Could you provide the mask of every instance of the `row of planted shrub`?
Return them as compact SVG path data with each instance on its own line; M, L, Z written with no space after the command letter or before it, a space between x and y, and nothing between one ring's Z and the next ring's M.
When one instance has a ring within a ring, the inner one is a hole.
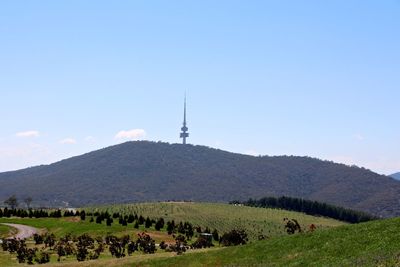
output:
M136 239L131 238L128 234L122 237L117 237L113 235L108 235L103 238L99 237L94 238L87 234L77 236L73 236L69 234L57 240L53 234L34 235L35 247L27 247L25 240L11 239L5 239L1 245L3 250L16 255L18 262L23 263L32 264L36 263L43 264L49 262L52 254L57 255L57 260L59 261L68 256L75 257L77 261L96 260L107 248L112 257L121 258L132 254L137 251L146 254L153 254L157 250L155 242L148 234L143 232L138 234ZM179 255L190 249L208 248L213 246L212 240L206 236L200 235L190 246L185 236L180 234L175 236L175 242L170 244L163 241L159 244L159 248L166 251L175 252ZM247 234L242 230L233 230L224 234L220 239L220 245L227 246L246 244L247 240Z
M132 224L134 228L139 229L139 226L143 225L147 229L154 226L154 229L158 231L165 229L170 234L177 233L185 235L187 239L191 239L194 235L195 232L200 233L211 233L215 241L218 241L219 235L218 231L215 229L212 231L207 227L203 229L199 226L194 226L188 222L181 222L177 223L173 220L165 222L164 218L152 219L148 217L144 218L142 215L134 214L124 215L117 213L110 214L107 212L90 212L86 213L85 210L70 211L68 210L63 211L59 209L55 210L39 209L11 209L5 208L0 210L0 217L12 217L12 216L24 218L53 218L70 217L74 216L79 217L83 221L90 217L89 222L95 222L99 224L105 223L105 225L110 226L116 221L121 225L128 226L128 224Z

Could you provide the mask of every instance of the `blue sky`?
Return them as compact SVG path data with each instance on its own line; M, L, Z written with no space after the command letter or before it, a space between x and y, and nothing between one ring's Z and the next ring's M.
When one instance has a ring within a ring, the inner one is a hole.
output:
M400 171L400 126L398 122L400 89L400 0L372 1L169 1L23 1L14 0L0 2L0 172L55 161L133 139L160 140L173 143L179 142L184 91L188 96L188 124L191 135L189 143L211 146L240 153L270 155L304 155L362 166L384 174Z

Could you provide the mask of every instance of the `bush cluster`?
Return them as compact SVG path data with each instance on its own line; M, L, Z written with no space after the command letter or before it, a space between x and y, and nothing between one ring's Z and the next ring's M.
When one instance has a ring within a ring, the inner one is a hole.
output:
M26 240L11 239L7 239L3 241L2 246L3 251L6 251L12 254L16 254L16 258L17 258L19 263L26 263L30 265L34 264L34 262L41 264L42 264L46 263L50 261L50 257L48 253L42 250L37 255L38 249L36 248L27 248L25 241Z
M104 239L100 237L94 238L87 234L74 237L69 234L57 240L53 234L34 234L35 247L31 248L27 248L25 240L13 239L5 239L1 245L3 250L12 254L16 254L19 263L25 263L32 264L35 262L41 264L49 262L51 253L57 254L59 262L63 257L74 256L78 262L98 259L107 247L113 257L119 258L127 256L125 254L131 255L136 251L141 251L145 254L153 254L156 250L155 240L145 233L140 233L135 241L128 235L119 238L112 235L107 235ZM36 246L41 247L40 251Z

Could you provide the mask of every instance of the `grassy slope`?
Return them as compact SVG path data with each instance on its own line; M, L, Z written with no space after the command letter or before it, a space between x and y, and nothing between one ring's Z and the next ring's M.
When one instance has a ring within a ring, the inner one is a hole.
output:
M74 262L53 266L172 266L274 266L400 266L400 234L398 230L400 223L400 218L377 221L355 225L348 225L335 228L322 230L309 234L300 234L292 236L277 237L264 241L257 241L245 246L212 249L205 251L194 251L181 256L173 257L172 253L161 253L154 255L143 255L135 252L134 256L121 259L107 259L100 261L93 261L78 264Z
M58 219L54 218L41 218L37 219L31 218L0 218L0 223L14 223L27 225L35 227L43 231L47 231L53 233L58 237L64 236L65 234L70 233L74 235L79 235L86 233L95 236L104 236L110 233L119 236L127 234L135 236L140 232L146 231L145 230L142 225L139 229L134 229L132 225L122 226L117 223L113 223L110 227L103 224L90 223L88 219L85 221L81 221L77 218L62 218ZM167 240L173 239L165 232L159 232L152 229L146 229L153 237L157 241Z
M0 238L5 238L7 237L14 232L14 228L4 225L0 224Z
M261 264L263 266L400 266L400 233L399 228L400 222L400 218L394 219L370 222L357 225L349 225L340 227L333 229L322 230L311 234L303 234L278 238L274 238L270 240L255 242L246 246L227 248L217 251L211 251L207 253L200 253L196 255L189 255L167 259L157 259L147 262L143 265L154 266L244 266Z
M111 207L101 207L101 209L109 209L127 212L135 211L146 216L155 217L163 217L167 219L184 220L203 226L209 226L217 229L221 231L229 230L235 227L244 227L256 236L260 229L266 232L270 230L272 235L277 236L282 234L283 228L282 219L285 217L296 218L305 225L313 223L325 227L342 225L343 223L334 220L309 216L300 213L259 208L243 207L239 207L223 204L191 203L151 203L145 204L120 205ZM110 233L118 235L128 234L135 236L138 231L130 224L126 227L119 225L116 221L110 228L104 224L89 223L89 217L83 222L76 218L60 218L62 219L48 218L33 219L27 218L0 218L0 222L16 223L28 225L53 233L59 237L69 233L77 235L87 233L93 236L103 236ZM118 266L125 263L140 262L152 256L135 253L133 257L117 260L104 258L100 261L88 262L84 263L83 266L102 266ZM17 265L15 257L0 251L0 266L12 266ZM164 232L152 232L150 229L150 233L156 240L158 244L161 240L170 241L173 239ZM170 257L174 254L168 253L157 253L155 257ZM77 261L73 260L70 264L77 265ZM194 251L197 254L202 252Z
M250 238L255 239L261 233L270 236L276 236L284 234L283 223L283 218L287 217L296 219L305 227L314 224L318 227L329 227L343 225L344 223L331 219L310 216L300 213L282 210L237 206L225 204L203 203L183 203L170 202L166 203L154 203L132 204L96 207L90 209L113 212L132 213L136 212L137 214L154 218L162 217L168 220L174 219L176 222L183 221L188 221L196 225L204 227L209 226L212 231L215 227L219 232L225 232L235 228L244 228L249 234Z

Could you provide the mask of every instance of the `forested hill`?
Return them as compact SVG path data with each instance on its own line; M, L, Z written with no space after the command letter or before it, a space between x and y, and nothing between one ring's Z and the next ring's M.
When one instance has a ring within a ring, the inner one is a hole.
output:
M185 200L223 202L268 196L284 196L298 197L325 202L353 209L366 211L381 216L391 216L400 215L398 198L400 191L400 182L388 177L363 169L306 157L281 156L271 157L256 157L232 153L202 146L159 143L142 141L124 143L65 160L46 166L41 166L12 172L0 173L0 201L15 193L20 200L30 195L36 205L62 205L63 201L74 207L89 204L176 200Z

